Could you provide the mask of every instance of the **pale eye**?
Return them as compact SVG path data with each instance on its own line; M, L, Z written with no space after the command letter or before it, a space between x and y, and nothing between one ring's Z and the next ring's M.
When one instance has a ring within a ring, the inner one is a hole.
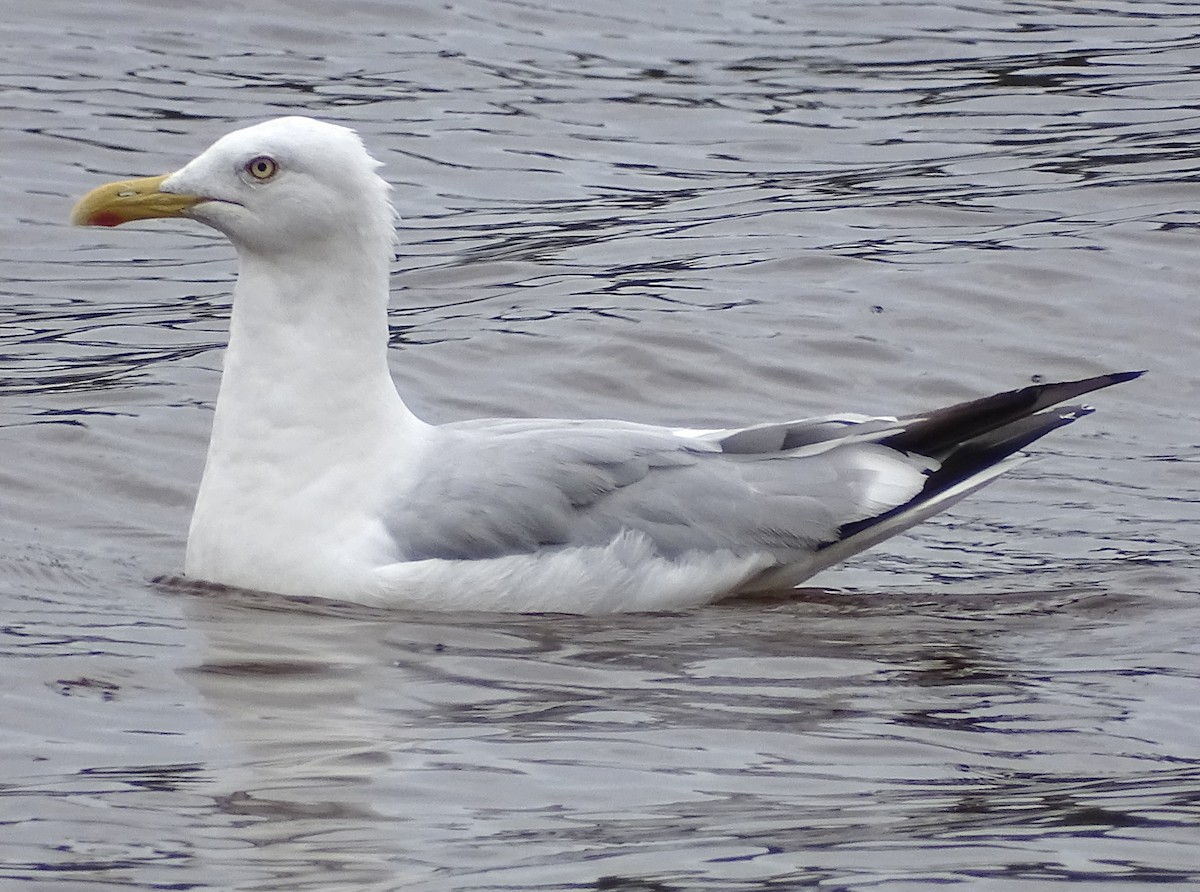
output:
M279 169L279 165L271 156L262 155L254 158L247 162L244 169L250 176L259 181L265 181L269 180L276 175Z

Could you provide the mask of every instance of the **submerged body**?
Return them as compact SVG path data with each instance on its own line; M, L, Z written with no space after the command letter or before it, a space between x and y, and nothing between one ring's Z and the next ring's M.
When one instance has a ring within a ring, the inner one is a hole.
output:
M210 224L234 241L240 262L228 348L205 471L190 529L185 572L196 579L276 592L439 609L546 610L589 612L679 608L740 592L794 586L818 571L937 512L1019 462L1021 447L1090 410L1057 403L1135 376L1129 373L1024 389L905 419L845 415L700 433L613 421L499 419L430 426L411 414L396 391L387 368L388 271L395 223L386 185L353 131L307 118L284 118L232 133L175 174L102 186L80 201L72 217L77 224L110 225L151 217L184 216Z

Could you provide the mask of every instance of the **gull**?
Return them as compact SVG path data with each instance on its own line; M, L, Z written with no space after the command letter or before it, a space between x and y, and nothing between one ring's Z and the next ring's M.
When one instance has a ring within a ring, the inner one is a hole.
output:
M843 413L734 429L694 431L611 420L512 418L429 424L413 415L398 393L388 369L389 266L395 250L396 218L387 183L353 129L292 115L231 132L175 173L102 185L78 201L70 219L77 225L113 226L153 218L189 218L222 232L235 246L239 263L228 340L206 462L189 530L184 573L197 580L284 594L420 609L598 613L681 609L737 594L793 588L815 574L937 513L1023 461L1029 443L1093 410L1062 402L1142 374L1127 372L1026 387L916 415L889 418Z

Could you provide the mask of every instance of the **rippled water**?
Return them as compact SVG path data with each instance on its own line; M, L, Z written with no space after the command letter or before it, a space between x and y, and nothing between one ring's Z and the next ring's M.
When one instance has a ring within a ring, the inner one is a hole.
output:
M1200 225L1200 13L1191 2L805 2L349 4L78 2L51 1L7 11L0 88L0 263L0 678L0 878L23 888L553 890L1000 889L1200 887L1200 735L1197 575L1200 312L1194 274ZM62 225L74 197L106 178L172 170L229 128L295 110L355 125L387 167L404 220L392 319L395 375L411 405L434 421L484 414L604 415L696 426L838 410L908 411L1029 381L1146 366L1150 377L1094 398L1101 412L1039 444L1040 458L933 522L833 572L792 600L734 602L684 614L593 618L381 613L151 583L178 570L218 379L233 264L220 238L185 224L80 232Z

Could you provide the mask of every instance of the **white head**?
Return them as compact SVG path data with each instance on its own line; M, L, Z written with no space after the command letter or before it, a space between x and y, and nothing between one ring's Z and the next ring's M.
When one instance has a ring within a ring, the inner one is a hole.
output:
M376 173L379 163L370 157L356 133L348 128L309 118L294 116L275 119L230 133L174 174L101 186L80 200L72 214L73 223L111 226L137 219L181 216L201 221L226 234L239 250L268 255L318 251L331 242L347 242L382 252L392 250L395 216L388 197L389 187Z

